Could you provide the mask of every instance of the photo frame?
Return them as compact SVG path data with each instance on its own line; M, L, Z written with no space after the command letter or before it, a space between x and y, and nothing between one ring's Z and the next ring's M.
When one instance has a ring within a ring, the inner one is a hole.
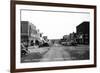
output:
M96 6L92 5L69 4L59 3L40 2L26 1L11 1L11 38L10 36L11 42L11 72L21 72L34 71L53 70L66 69L85 68L96 67Z

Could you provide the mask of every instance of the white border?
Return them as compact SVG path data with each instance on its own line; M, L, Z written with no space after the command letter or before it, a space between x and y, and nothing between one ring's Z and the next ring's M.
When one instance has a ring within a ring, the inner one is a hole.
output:
M55 67L60 66L70 66L79 65L83 65L94 64L94 15L93 17L94 13L93 9L89 9L79 8L69 8L65 7L67 8L61 7L56 7L42 6L36 6L32 5L34 6L29 5L31 6L27 5L16 5L16 69L30 68L34 68L47 67L53 67L57 66ZM75 61L63 61L59 62L61 61L57 62L46 62L32 63L20 63L20 9L31 9L32 11L32 9L36 10L40 9L43 10L41 9L46 10L54 10L58 11L56 10L61 11L61 10L64 11L74 11L85 12L89 12L90 14L90 19L91 17L90 22L90 37L91 35L90 40L90 60Z

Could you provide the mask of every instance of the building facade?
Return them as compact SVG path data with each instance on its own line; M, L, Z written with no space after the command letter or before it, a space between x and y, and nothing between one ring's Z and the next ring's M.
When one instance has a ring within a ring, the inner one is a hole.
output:
M89 44L89 24L91 24L87 21L85 22L83 22L76 27L77 37L77 43L80 44Z
M29 46L30 45L32 44L30 43L35 43L36 40L40 40L41 34L39 31L40 30L37 30L35 25L27 21L21 21L21 41L27 42Z

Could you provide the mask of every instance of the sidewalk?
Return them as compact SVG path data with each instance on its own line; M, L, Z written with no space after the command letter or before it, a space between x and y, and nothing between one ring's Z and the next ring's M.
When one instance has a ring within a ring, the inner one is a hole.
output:
M27 50L29 50L29 54L21 58L21 62L23 63L28 62L39 62L43 56L43 55L49 51L49 47L36 48L31 47Z

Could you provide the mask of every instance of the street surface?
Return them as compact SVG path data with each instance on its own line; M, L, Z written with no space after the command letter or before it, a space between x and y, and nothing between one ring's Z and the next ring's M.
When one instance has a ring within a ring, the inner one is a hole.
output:
M72 60L82 60L89 59L89 46L85 45L75 46L63 46L57 43L54 43L51 47L47 47L35 48L35 49L31 47L32 48L29 48L30 53L27 55L21 58L21 61L22 63L27 62L44 62L53 61L57 61Z
M61 45L57 44L54 44L50 49L44 56L43 54L43 58L39 61L64 61L66 59L70 60L71 58L70 54L68 53L70 52L64 51L64 50ZM58 48L58 46L59 46L59 47Z

